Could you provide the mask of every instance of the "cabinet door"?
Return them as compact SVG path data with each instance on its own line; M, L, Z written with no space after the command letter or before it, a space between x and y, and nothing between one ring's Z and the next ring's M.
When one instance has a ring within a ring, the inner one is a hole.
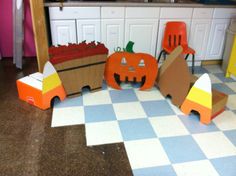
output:
M195 56L196 60L204 60L205 58L205 57L207 46L209 36L211 20L195 19L194 19L191 24L190 36L189 41L189 46L194 49L196 53Z
M190 27L191 21L190 19L161 19L159 25L159 29L157 43L156 57L158 57L162 49L162 42L164 35L165 27L167 22L172 21L182 21L186 23L187 29L187 36L189 36Z
M76 31L75 20L51 20L50 22L51 28L52 44L55 45L64 45L70 43L76 43Z
M143 52L148 53L154 56L155 56L155 50L157 35L158 24L158 20L156 19L127 19L125 25L125 45L129 42L127 41L132 41L135 43L134 46L134 51L137 52Z
M109 50L109 53L113 53L115 48L118 47L119 47L123 48L124 42L124 19L102 19L101 24L101 39L102 41L106 46Z
M100 20L77 20L77 38L78 42L81 42L85 40L88 42L95 41L100 41Z
M226 28L227 30L230 20L228 19L213 19L211 26L210 34L207 49L206 59L209 60L222 59L224 45L226 33Z

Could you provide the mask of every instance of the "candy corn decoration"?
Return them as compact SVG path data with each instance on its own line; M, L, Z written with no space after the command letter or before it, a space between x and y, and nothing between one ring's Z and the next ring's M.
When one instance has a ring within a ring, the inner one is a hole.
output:
M50 62L46 62L44 69L43 74L38 72L22 78L18 80L17 81L17 86L19 97L20 99L25 101L28 103L40 108L44 110L50 108L51 104L51 100L55 97L59 97L61 101L65 99L66 96L65 91L63 87L59 77L56 71Z
M44 67L43 76L42 92L43 100L43 105L45 108L49 108L50 107L51 99L52 99L57 96L61 99L59 100L64 100L66 96L66 94L61 81L58 74L53 65L49 62L47 62Z
M212 110L212 91L211 82L208 74L205 73L197 80L190 90L188 94L181 107L182 112L186 114L188 114L193 110L197 111L200 115L200 121L205 124L209 124L211 120Z

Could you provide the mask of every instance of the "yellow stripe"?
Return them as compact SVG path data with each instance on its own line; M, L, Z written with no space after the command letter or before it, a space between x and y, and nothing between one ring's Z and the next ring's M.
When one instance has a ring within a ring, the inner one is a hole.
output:
M43 79L43 88L42 92L43 94L55 88L60 85L61 85L61 82L59 77L57 73L53 73L55 74L52 74L49 76Z
M192 87L187 97L187 99L202 105L210 109L212 108L212 96L211 94L200 89L195 87Z

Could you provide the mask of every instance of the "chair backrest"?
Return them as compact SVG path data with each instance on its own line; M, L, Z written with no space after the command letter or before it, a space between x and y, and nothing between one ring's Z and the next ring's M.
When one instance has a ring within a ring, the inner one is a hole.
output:
M179 45L186 46L184 45L188 45L187 43L186 24L184 22L180 22L174 21L172 22L167 22L166 25L164 35L162 46L169 47L175 47Z

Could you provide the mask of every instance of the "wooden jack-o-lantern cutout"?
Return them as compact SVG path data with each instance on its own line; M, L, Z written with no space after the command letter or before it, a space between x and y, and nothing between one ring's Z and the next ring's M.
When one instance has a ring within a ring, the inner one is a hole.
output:
M168 57L164 62L160 68L159 74L157 80L156 79L156 84L159 88L162 95L166 97L168 95L170 95L172 99L171 100L173 104L179 107L182 104L186 97L188 93L190 88L191 78L191 74L189 73L188 66L184 58L181 54L183 49L180 45L172 51Z
M105 78L108 85L116 89L121 89L121 88L116 79L118 77L121 82L126 80L131 81L141 82L144 81L143 85L140 88L140 90L150 89L154 85L155 81L158 71L158 66L155 58L152 56L148 54L144 53L134 53L132 50L133 43L129 42L126 47L125 51L118 51L109 56L106 63L105 70Z

